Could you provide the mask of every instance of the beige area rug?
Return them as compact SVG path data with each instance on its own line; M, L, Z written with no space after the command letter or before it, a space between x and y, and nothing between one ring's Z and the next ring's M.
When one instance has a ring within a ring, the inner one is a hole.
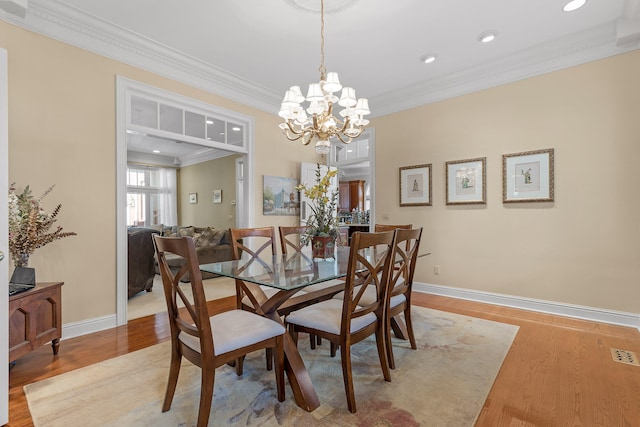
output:
M237 377L232 368L225 366L217 369L210 426L404 426L473 426L516 334L517 326L423 308L415 307L414 316L418 349L411 351L408 342L393 339L397 368L392 373L392 382L384 382L380 369L374 339L370 338L353 346L353 373L358 412L352 415L347 408L339 355L331 359L326 341L314 351L309 349L308 338L301 336L300 350L322 405L310 414L295 406L291 390L287 384L287 398L282 404L276 400L274 373L264 370L264 352L257 352L246 358L243 377ZM165 342L148 348L25 386L25 391L35 426L193 426L197 417L200 370L184 360L172 409L164 414L161 410L169 365L169 343Z
M128 300L128 320L134 319L162 312L166 312L166 304L161 277L160 275L155 275L152 292L140 292ZM202 281L207 300L212 300L235 295L235 283L233 279L224 277L210 278ZM191 298L191 292L190 283L182 283L181 285L186 294Z

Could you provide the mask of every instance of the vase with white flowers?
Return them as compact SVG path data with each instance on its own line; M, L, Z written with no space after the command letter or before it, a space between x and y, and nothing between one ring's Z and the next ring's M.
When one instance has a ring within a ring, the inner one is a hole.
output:
M34 197L28 184L20 194L16 192L15 182L9 187L9 213L8 217L9 223L9 251L15 267L27 267L30 256L39 248L53 241L67 237L76 235L76 232L65 232L61 226L53 227L61 208L59 203L50 214L45 212L41 203L43 198L53 190L54 186L49 187L39 198Z
M305 224L307 228L305 233L301 237L301 244L304 245L311 243L312 250L314 258L333 258L336 240L338 236L337 205L338 201L338 193L337 186L332 187L331 182L336 176L338 172L336 169L330 170L329 168L323 176L321 165L317 164L316 173L316 184L308 188L304 183L295 188L302 192L309 200L308 206L311 210L311 214Z

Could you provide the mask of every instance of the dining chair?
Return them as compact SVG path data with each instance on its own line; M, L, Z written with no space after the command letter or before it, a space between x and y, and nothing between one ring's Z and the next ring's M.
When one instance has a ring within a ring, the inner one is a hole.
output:
M407 335L412 349L417 349L411 317L411 297L413 280L422 233L422 228L416 229L396 229L394 245L394 267L390 275L389 286L385 313L386 321L385 331L386 335L389 365L391 369L395 369L395 363L392 346L391 335L391 329L401 328L401 322L395 317L403 313Z
M391 267L391 260L394 244L394 232L372 233L355 232L352 236L343 300L329 299L293 312L286 317L289 331L296 342L298 333L302 332L319 336L331 342L332 348L339 347L340 349L343 377L349 412L356 413L356 402L353 384L351 358L351 346L375 334L379 360L385 381L391 381L390 371L387 358L385 327L384 306L387 297ZM363 304L361 297L367 289L373 289L376 297L371 303ZM367 259L366 253L376 254ZM369 273L365 275L358 274L364 271Z
M393 231L397 229L411 229L413 228L412 224L394 225L384 224L380 224L376 223L374 226L374 231L377 232Z
M301 245L300 240L301 236L307 230L307 226L279 226L279 233L281 248L283 254L302 253L305 246ZM344 280L339 279L335 279L304 287L304 292L308 294L316 292L318 296L315 300L317 302L331 298L337 291L330 293L326 292L340 284L341 288L344 284ZM311 349L316 349L316 344L321 345L321 337L310 335L310 345Z
M273 226L268 227L252 228L231 228L230 230L233 255L233 260L239 260L245 256L256 261L254 262L265 263L260 257L277 255L276 247L275 230ZM276 289L262 286L236 279L236 308L256 313L260 315L264 315L260 308L266 299L274 295L277 291ZM271 371L273 358L269 349L266 350L266 369ZM243 359L239 358L238 365L239 372L242 373Z
M212 403L216 368L235 361L251 352L267 348L275 355L275 371L278 401L283 402L285 397L284 382L284 334L286 330L280 323L247 311L237 309L210 316L209 315L193 239L189 237L163 237L154 234L154 243L166 299L171 338L171 359L167 386L162 411L166 412L170 409L176 389L181 363L183 357L201 368L200 398L197 427L207 427ZM185 259L184 265L176 272L171 270L165 257L169 254L177 255ZM181 284L180 280L185 274L189 274L190 283ZM191 286L192 296L185 292L181 286ZM185 305L183 309L178 308L179 301Z

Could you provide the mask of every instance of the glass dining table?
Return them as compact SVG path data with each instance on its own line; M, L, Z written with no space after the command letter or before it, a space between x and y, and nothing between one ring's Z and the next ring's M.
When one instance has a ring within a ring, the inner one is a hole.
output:
M349 258L349 247L336 247L335 258L315 260L308 254L302 252L273 256L269 258L250 258L199 265L202 272L213 273L235 279L237 285L241 287L250 298L257 313L283 323L281 316L289 309L329 298L343 289L344 281L338 281L321 291L309 292L299 292L312 285L346 277ZM302 360L295 343L289 334L285 334L284 348L286 373L298 406L310 412L319 407L319 401L305 365ZM261 286L265 286L276 290L268 295ZM374 259L376 254L372 252L366 256Z

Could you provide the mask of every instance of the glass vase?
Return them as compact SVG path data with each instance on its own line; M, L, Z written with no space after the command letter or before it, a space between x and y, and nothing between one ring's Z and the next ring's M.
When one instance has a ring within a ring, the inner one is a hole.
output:
M15 268L16 267L28 267L29 260L29 256L31 256L27 253L19 253L13 260Z

